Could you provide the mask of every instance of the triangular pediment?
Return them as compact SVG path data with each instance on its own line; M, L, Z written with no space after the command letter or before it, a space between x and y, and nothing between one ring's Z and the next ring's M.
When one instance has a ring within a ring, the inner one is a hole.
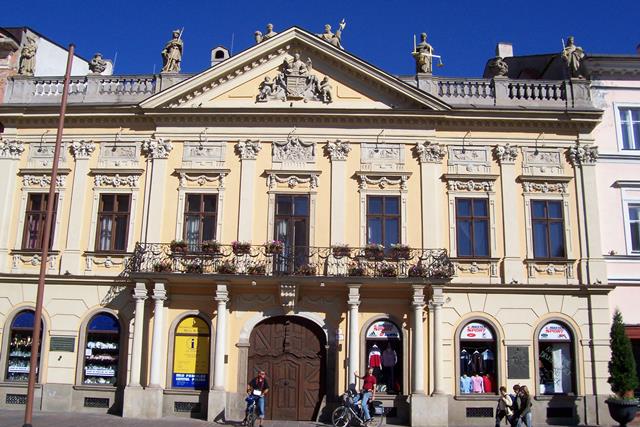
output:
M446 103L416 88L301 29L293 27L210 68L143 101L140 106L146 109L191 109L196 108L209 109L240 108L270 109L287 108L352 109L409 109L446 110L450 108Z

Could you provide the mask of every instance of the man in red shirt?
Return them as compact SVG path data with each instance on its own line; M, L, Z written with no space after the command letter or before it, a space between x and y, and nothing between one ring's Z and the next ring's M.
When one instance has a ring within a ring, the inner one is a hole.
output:
M368 407L368 401L375 399L375 392L377 380L373 373L373 368L369 367L366 374L362 377L358 376L358 372L354 372L355 377L363 380L361 404L365 420L366 423L371 420L371 418Z

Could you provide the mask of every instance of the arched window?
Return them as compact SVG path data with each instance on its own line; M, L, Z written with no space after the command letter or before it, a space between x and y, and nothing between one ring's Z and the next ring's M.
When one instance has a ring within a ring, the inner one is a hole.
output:
M538 376L539 390L540 394L570 394L575 392L575 360L573 336L569 328L561 322L554 321L546 324L541 328L538 337Z
M400 330L395 323L387 319L381 319L373 323L367 328L365 338L366 360L365 367L372 367L378 383L377 386L379 391L383 390L382 385L387 392L394 392L401 393L403 389L403 353L402 336Z
M493 393L497 393L498 373L496 358L497 350L495 333L489 325L481 321L473 321L466 324L462 329L460 333L460 351L459 355L460 365L460 374L459 385L461 394L470 394Z
M9 343L9 349L7 361L6 380L13 382L27 382L30 368L30 360L32 348L32 338L34 325L35 313L33 310L24 310L17 314L14 318L11 324ZM42 335L43 327L41 327L39 350L42 348ZM37 366L40 366L40 360L41 352L38 350L38 357ZM36 383L40 373L36 372Z
M175 333L172 381L172 387L176 388L207 389L209 384L209 364L210 342L210 330L208 324L201 318L197 316L187 316L177 326Z
M115 386L117 382L120 353L120 325L117 318L111 314L107 313L99 313L92 317L87 325L87 332L84 354L84 369L82 383L88 385L108 385Z

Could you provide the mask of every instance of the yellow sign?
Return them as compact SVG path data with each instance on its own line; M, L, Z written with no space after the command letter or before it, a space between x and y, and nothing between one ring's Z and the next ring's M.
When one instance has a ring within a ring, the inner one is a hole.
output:
M209 337L197 336L175 336L174 359L174 365L173 369L174 373L199 374L207 374L209 369L209 354L210 348L209 341Z
M202 319L198 317L187 317L180 322L176 330L176 334L186 334L209 335L209 328L206 322Z

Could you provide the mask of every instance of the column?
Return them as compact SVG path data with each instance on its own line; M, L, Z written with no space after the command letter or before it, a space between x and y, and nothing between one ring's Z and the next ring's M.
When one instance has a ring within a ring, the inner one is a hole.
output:
M325 148L331 159L331 218L330 241L331 245L342 244L346 243L345 231L346 210L345 190L346 182L346 161L351 148L348 143L338 140L334 142L328 142Z
M434 385L432 395L441 395L445 394L443 387L443 379L442 360L443 356L442 347L442 316L441 312L444 301L443 288L433 286L433 296L430 305L430 309L433 313L433 351L431 359L433 362L433 377Z
M165 284L161 282L156 281L152 297L154 301L154 317L152 341L150 374L149 383L149 387L154 388L162 388L161 379L163 355L167 352L164 343L164 302L167 298L166 295Z
M131 359L130 378L128 386L133 387L140 387L141 385L140 379L141 373L142 352L144 329L144 320L145 302L147 298L147 291L145 283L138 282L133 292L133 297L135 301L134 326L132 349Z
M71 142L71 151L75 159L75 166L71 199L69 220L69 224L76 224L81 225L85 223L84 219L86 215L84 207L87 196L87 182L89 171L89 160L96 147L94 142L81 140ZM66 246L61 261L61 271L78 275L82 273L81 264L81 244L82 226L69 226L67 233ZM95 230L89 230L90 233L95 233Z
M9 267L7 258L9 249L8 246L9 233L11 229L10 224L13 215L18 213L13 211L16 207L12 202L15 196L16 188L17 171L20 158L25 149L22 141L4 139L0 139L0 180L3 184L3 189L0 193L0 271L8 271Z
M504 243L504 275L503 279L504 283L524 283L525 281L520 242L521 230L520 223L516 220L507 220L513 217L514 206L517 206L516 181L516 169L515 164L518 154L518 149L508 144L502 146L498 145L494 147L494 153L500 165L501 169L502 211Z
M167 167L169 154L173 147L170 141L155 137L155 136L142 142L142 150L147 156L147 169L148 176L147 189L148 193L145 196L145 207L142 231L143 241L147 241L151 243L160 243L162 238L163 226L162 221L165 215L161 214L165 211L164 200L164 196L166 192L165 184L167 175Z
M225 390L225 371L224 362L226 350L227 332L227 302L229 301L227 288L227 284L217 284L215 300L217 304L216 331L215 342L214 371L214 377L213 386L214 390Z
M602 250L595 166L598 155L597 146L583 144L581 141L585 141L586 137L581 136L577 144L569 149L569 158L574 168L576 177L576 196L578 203L578 215L580 227L581 257L580 265L582 281L586 285L607 283L606 263L602 255Z
M260 141L240 141L235 147L241 161L240 194L238 222L238 240L251 242L253 237L253 220L256 173L256 159L261 148Z
M359 346L360 342L359 331L359 312L360 298L359 294L360 284L348 284L349 293L348 297L349 315L348 313L349 336L348 359L348 372L347 385L354 381L354 372L358 371L359 367ZM360 371L359 374L364 375Z
M412 285L413 293L412 303L413 313L413 346L412 359L413 363L412 378L412 394L424 394L424 361L425 355L423 317L423 312L425 304L424 299L424 285Z
M442 217L441 213L442 209L442 183L440 178L442 174L441 164L446 152L445 148L436 143L429 141L416 144L415 149L420 163L421 177L421 196L422 218L422 244L423 248L442 248L446 246L443 242L441 230L442 230Z

